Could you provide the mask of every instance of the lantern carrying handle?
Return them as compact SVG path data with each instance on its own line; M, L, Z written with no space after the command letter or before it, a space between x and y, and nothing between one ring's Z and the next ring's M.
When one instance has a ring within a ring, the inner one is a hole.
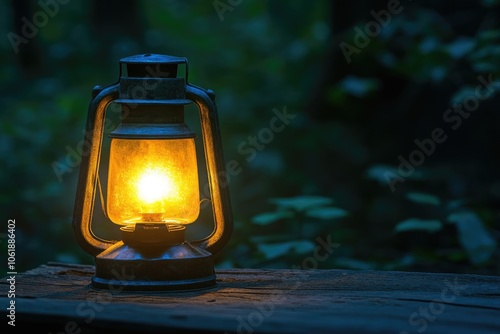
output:
M119 93L119 84L116 83L105 87L95 86L92 92L92 99L88 108L87 120L78 181L75 202L73 220L73 228L79 245L87 252L95 256L103 251L113 245L116 241L102 239L98 237L93 233L91 228L99 166L103 135L104 131L105 113L107 106L114 100L118 99Z
M217 110L215 102L215 93L211 90L206 90L202 88L191 84L186 84L186 97L195 103L199 109L206 163L208 174L208 180L211 191L211 201L214 220L214 228L211 234L204 239L192 242L201 246L211 253L216 254L227 244L233 231L233 221L225 167L223 163L224 161Z

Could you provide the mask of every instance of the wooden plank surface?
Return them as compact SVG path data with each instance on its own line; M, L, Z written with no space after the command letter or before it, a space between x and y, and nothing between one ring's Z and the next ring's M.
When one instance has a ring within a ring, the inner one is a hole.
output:
M500 333L500 277L494 276L376 271L328 270L280 270L234 269L217 271L218 286L213 289L194 292L150 292L146 293L102 290L95 290L89 284L94 271L94 266L70 264L51 263L15 276L16 331L7 325L8 287L5 277L0 284L2 328L15 332L24 327L37 329L43 333L100 333L113 329L123 333L191 333L195 331L201 333L430 333Z

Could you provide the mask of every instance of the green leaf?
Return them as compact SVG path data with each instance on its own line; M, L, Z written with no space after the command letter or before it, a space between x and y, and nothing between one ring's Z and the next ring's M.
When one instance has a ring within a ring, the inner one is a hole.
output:
M419 47L419 51L423 54L428 54L437 50L441 45L440 41L435 37L431 36L430 37L426 37L420 42Z
M305 254L313 251L315 247L314 243L308 240L299 240L295 241L292 241L280 243L266 244L261 244L257 245L258 250L269 260L278 258L291 252L298 254Z
M462 57L471 52L475 45L474 39L466 37L460 37L455 40L446 46L447 51L453 58L457 59Z
M428 204L438 206L441 204L441 200L438 197L431 194L416 192L411 192L406 194L406 197L411 201L417 203L424 204Z
M439 220L427 220L415 218L410 218L405 220L398 223L395 228L395 232L418 231L425 231L431 233L437 232L442 229L443 223Z
M447 72L446 68L442 66L434 66L430 71L430 75L433 80L438 82L443 80L446 76Z
M381 185L387 186L390 188L392 183L396 181L402 182L401 180L409 179L416 180L422 180L428 177L420 169L416 169L408 176L402 177L398 169L398 166L393 166L380 164L378 165L374 165L368 168L365 174L366 178L377 181ZM395 183L397 186L398 182Z
M374 180L384 185L388 185L391 179L391 176L399 176L399 172L398 171L397 166L383 165L374 165L367 169L365 176L369 179Z
M487 30L479 31L478 36L479 39L487 42L491 42L495 40L500 38L500 30L495 29L491 29ZM494 0L494 1L499 2L498 0Z
M270 202L282 208L295 210L296 211L303 211L314 207L318 207L331 204L333 203L333 199L327 197L319 196L297 196L299 197L287 198L275 198L270 200Z
M473 63L472 66L476 72L488 73L489 72L494 72L498 70L498 66L496 64L489 62L483 61L485 62L481 62Z
M252 218L252 223L259 225L268 225L282 219L285 219L293 217L293 213L289 211L278 211L276 212L267 212L259 214L253 217Z
M458 199L456 200L449 200L446 205L447 210L451 210L450 211L459 209L460 208L466 203L466 201L462 199ZM449 219L448 222L450 222Z
M318 208L313 208L305 212L308 217L320 219L329 220L337 218L340 218L348 215L347 211L343 209L335 207L322 207Z
M448 220L456 224L458 232L458 238L461 245L463 247L467 254L469 261L474 264L480 264L489 260L497 246L496 242L485 227L482 220L480 218L475 212L467 210L453 213L448 216Z
M378 89L379 83L377 79L367 78L362 78L350 75L342 80L340 84L343 89L350 94L356 97L360 97L360 98L365 96L369 93Z

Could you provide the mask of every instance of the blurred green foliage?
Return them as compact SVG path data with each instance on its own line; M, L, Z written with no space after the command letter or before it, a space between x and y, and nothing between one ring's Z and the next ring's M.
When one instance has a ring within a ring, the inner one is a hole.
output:
M2 93L0 121L2 166L0 203L3 220L16 219L17 263L19 272L49 261L93 263L93 259L76 245L71 225L79 163L71 165L72 153L81 141L92 87L117 81L119 58L141 53L160 53L188 57L190 65L189 82L216 91L226 161L237 160L242 172L228 179L235 221L235 233L225 251L217 257L217 267L291 267L313 253L319 238L329 238L341 246L318 266L325 268L444 271L500 274L498 243L500 236L500 188L498 146L495 131L499 119L496 106L500 100L494 96L483 102L456 132L447 131L448 141L435 147L435 152L391 193L386 173L398 174L398 156L407 157L416 147L413 140L428 138L434 128L444 127L442 114L455 103L462 103L478 86L478 76L500 78L500 65L496 60L500 51L499 1L483 1L468 8L444 8L432 2L404 3L405 8L347 63L339 47L340 42L354 43L357 27L362 28L371 20L370 11L386 8L385 2L335 5L331 2L243 1L220 16L211 1L123 1L119 7L95 13L96 2L73 0L59 9L27 44L18 45L20 50L30 50L16 54L8 38L1 39L0 68ZM282 131L273 133L272 140L250 154L250 137L258 137L277 113L285 111L294 116ZM12 2L0 3L2 37L8 35L16 24ZM70 167L58 178L53 168L54 161ZM187 118L196 125L195 109L187 108ZM30 2L32 13L42 10L36 2ZM103 219L96 201L97 220Z

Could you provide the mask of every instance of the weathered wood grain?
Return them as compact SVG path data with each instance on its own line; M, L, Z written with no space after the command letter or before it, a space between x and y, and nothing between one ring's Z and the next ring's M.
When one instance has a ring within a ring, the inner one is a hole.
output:
M280 270L234 269L217 271L218 286L213 289L194 292L150 292L146 293L102 290L95 290L89 284L94 271L94 266L50 263L16 276L16 331L24 326L38 328L40 332L65 333L100 333L114 329L121 333L272 333L450 333L500 333L500 277L475 275L377 271L328 270ZM5 277L0 284L1 296L0 301L3 326L7 324L6 309L9 302L7 295L8 286Z

